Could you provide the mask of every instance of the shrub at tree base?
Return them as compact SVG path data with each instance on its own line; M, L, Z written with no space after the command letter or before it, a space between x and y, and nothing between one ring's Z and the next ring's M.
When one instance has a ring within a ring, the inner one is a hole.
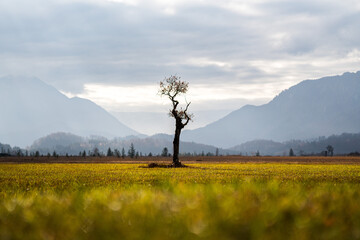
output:
M180 162L179 164L175 166L174 164L157 163L150 163L146 166L149 168L170 168L177 167L175 168L188 167Z

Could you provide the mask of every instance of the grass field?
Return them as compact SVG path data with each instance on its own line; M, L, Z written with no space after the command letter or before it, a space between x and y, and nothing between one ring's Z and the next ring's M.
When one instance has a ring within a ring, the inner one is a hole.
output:
M250 158L237 161L233 159L225 163L220 163L213 159L203 159L200 163L193 159L187 162L188 168L147 168L145 163L100 164L96 163L79 164L59 163L48 164L36 163L0 163L0 239L360 239L360 165L357 158L341 158L325 165L321 159L308 160L299 158L295 161L286 161L287 158L269 159Z

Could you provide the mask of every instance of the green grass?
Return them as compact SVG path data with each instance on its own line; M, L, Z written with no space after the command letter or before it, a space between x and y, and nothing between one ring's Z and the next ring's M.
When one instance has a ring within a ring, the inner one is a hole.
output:
M136 164L0 164L0 239L240 239L360 239L360 165L313 165L283 164L233 164L193 164L190 168L172 169L148 169Z

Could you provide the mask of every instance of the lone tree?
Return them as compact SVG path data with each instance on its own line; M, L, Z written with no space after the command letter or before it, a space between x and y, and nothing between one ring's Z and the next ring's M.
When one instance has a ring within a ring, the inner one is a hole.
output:
M188 82L182 81L180 80L181 78L177 76L171 76L167 78L160 82L160 87L159 92L161 96L167 96L171 100L172 104L172 109L170 109L169 115L175 118L175 133L173 143L173 166L178 167L182 166L179 160L179 147L181 130L189 123L193 116L187 112L189 106L191 102L187 103L185 108L179 107L179 102L177 99L178 95L185 94L188 90Z

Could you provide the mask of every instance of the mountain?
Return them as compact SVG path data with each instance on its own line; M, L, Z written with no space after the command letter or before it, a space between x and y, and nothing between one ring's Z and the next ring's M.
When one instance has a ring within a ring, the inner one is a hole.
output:
M182 139L186 141L192 141L224 147L229 147L253 140L260 139L270 139L276 141L285 141L293 139L308 139L320 136L328 136L334 134L340 134L344 132L355 133L360 132L360 70L356 73L345 73L340 76L325 77L317 80L306 80L286 90L281 93L268 103L260 106L247 105L233 112L221 119L202 128L183 132Z
M139 134L123 124L105 110L91 101L80 98L68 98L53 87L36 78L18 77L9 76L0 78L0 100L2 104L1 108L0 129L0 142L6 142L10 144L24 147L30 145L34 140L51 133L60 131L69 132L83 136L98 135L108 137L118 137Z
M66 153L73 155L78 155L80 151L84 151L88 152L98 148L101 152L106 153L108 148L121 150L123 147L127 152L132 142L136 150L146 155L150 153L155 154L160 154L165 146L168 148L170 153L172 152L172 146L173 136L164 134L159 134L149 137L143 138L135 136L119 138L109 140L103 137L94 137L84 138L73 134L60 132L58 133L54 133L41 138L35 141L30 148L30 152L38 151L42 154L52 153L54 151L65 156ZM210 153L215 155L217 147L191 142L181 142L180 147L180 153L199 154L203 152L205 154ZM219 149L219 154L234 154L236 151L230 150Z
M352 152L360 152L360 133L354 134L344 133L340 135L334 135L327 137L320 137L314 140L308 141L294 140L281 143L268 140L256 140L247 142L236 146L229 149L247 155L255 155L256 152L259 151L261 155L288 155L291 147L296 155L301 155L318 154L327 149L325 148L329 145L333 146L334 150L334 154L348 154Z
M239 154L244 155L248 155L253 156L258 152L262 155L282 155L287 154L290 148L287 147L286 144L269 140L254 140L252 141L246 142L231 148L230 149L235 151Z

